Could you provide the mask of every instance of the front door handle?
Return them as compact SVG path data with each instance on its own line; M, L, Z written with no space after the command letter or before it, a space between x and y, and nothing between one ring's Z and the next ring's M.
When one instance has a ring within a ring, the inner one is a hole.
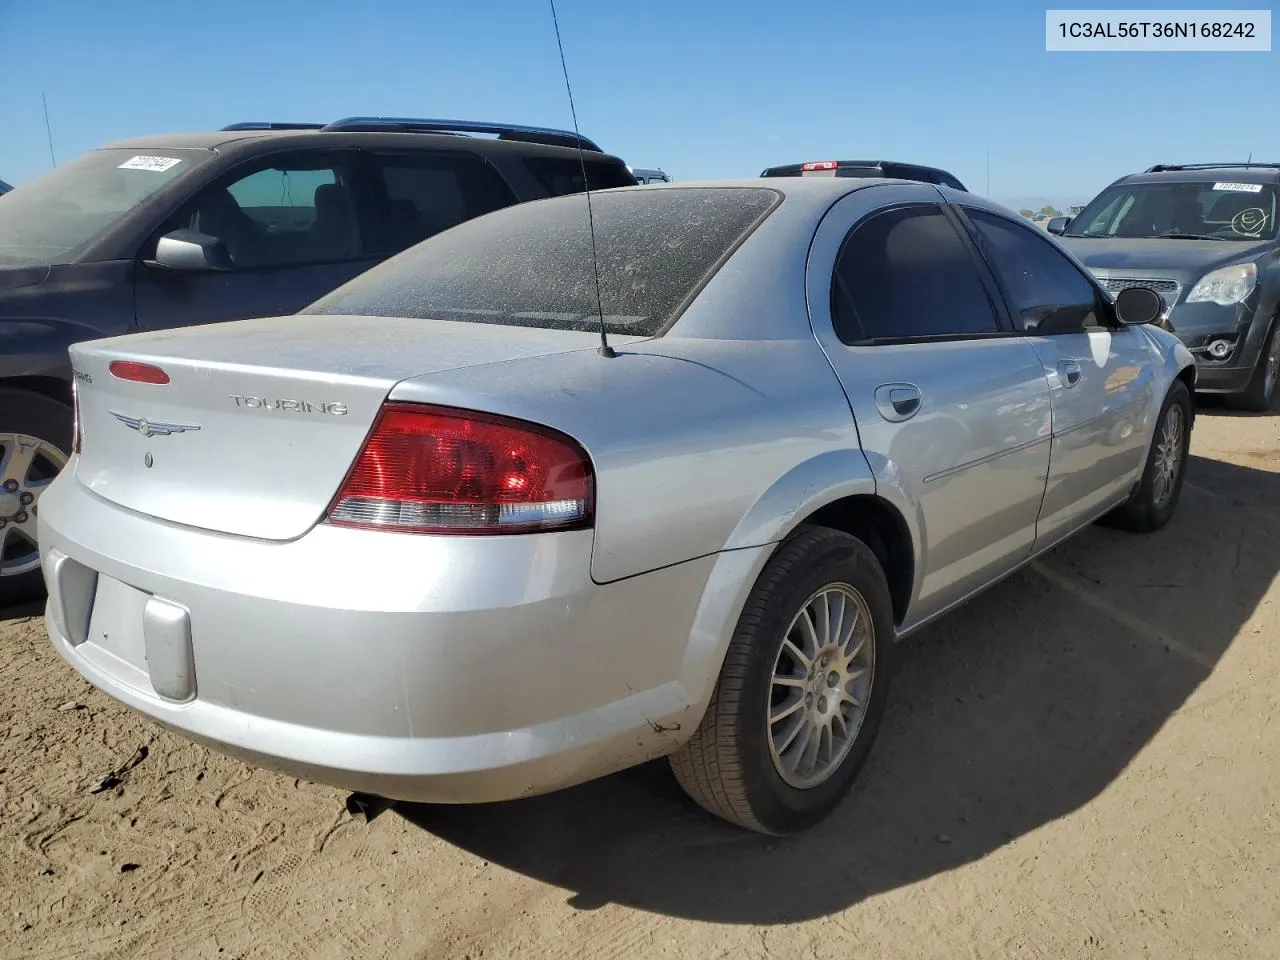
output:
M1065 387L1071 388L1077 385L1081 378L1081 369L1079 363L1074 360L1063 360L1058 362L1058 371L1062 382Z
M875 392L876 406L882 417L889 422L901 422L909 419L919 412L922 405L922 396L919 388L911 383L890 383L878 387Z

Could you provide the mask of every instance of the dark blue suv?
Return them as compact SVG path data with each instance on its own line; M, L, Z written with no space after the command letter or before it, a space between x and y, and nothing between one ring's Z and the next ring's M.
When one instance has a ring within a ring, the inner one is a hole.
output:
M43 586L35 535L39 495L68 459L73 429L68 346L75 342L132 332L269 315L290 315L389 256L453 225L515 203L582 191L585 179L593 190L637 184L622 160L605 154L591 141L563 130L458 121L360 117L328 123L239 123L217 132L156 136L103 146L0 198L0 608L38 595Z

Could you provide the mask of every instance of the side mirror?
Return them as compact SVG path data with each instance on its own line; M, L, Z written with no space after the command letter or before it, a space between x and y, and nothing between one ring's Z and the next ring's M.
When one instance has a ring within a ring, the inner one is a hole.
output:
M192 230L180 229L161 236L158 241L155 259L145 262L147 266L166 270L186 272L226 272L234 268L225 244L220 238Z
M1064 233L1072 218L1062 216L1050 218L1047 224L1047 231L1052 234L1056 235L1060 235Z
M1164 308L1164 303L1159 294L1145 287L1127 287L1116 296L1114 304L1116 314L1121 323L1128 325L1141 325L1154 323L1159 320Z

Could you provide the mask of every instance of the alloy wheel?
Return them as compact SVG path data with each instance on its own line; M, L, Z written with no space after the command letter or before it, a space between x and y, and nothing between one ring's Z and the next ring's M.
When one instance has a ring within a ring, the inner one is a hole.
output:
M37 536L38 503L44 491L68 461L68 456L51 443L29 435L14 433L0 433L0 577L18 576L40 567Z
M809 789L822 783L840 767L856 740L866 714L875 673L873 620L866 599L849 584L839 583L821 587L806 600L786 630L772 671L767 718L767 737L775 769L784 782L797 789Z

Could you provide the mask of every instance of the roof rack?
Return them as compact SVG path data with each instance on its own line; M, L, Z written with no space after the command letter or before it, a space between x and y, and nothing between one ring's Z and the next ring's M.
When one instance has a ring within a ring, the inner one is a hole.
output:
M347 117L322 126L324 131L397 132L425 132L450 134L465 133L496 134L498 139L519 141L557 146L578 147L603 154L603 149L589 139L566 130L510 124L436 119L381 117Z
M1280 163L1254 162L1226 162L1222 163L1169 164L1156 164L1147 169L1144 173L1187 170L1200 170L1220 168L1247 168L1280 169Z
M321 123L284 123L274 120L244 120L239 123L228 123L222 130L318 130L325 125Z

